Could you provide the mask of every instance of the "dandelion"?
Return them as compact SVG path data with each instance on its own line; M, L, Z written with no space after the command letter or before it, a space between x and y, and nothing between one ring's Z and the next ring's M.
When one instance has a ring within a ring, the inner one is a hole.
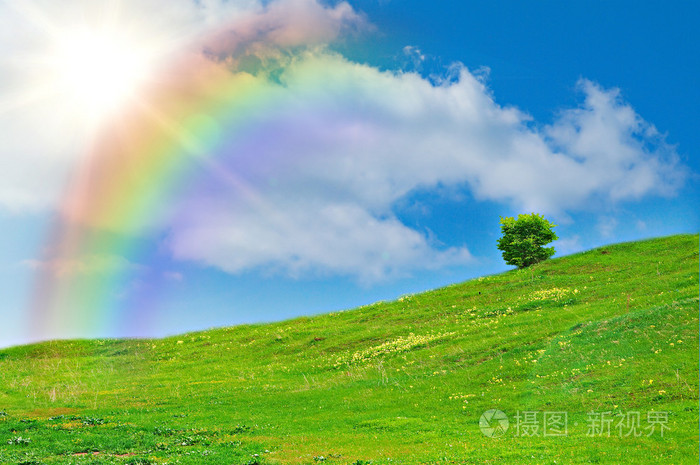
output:
M425 346L431 342L439 340L455 334L454 332L449 332L430 335L416 335L411 333L407 336L401 336L394 340L353 353L351 356L338 358L335 363L336 367L346 364L361 363L366 362L384 355L407 352L416 348Z
M569 288L553 288L551 289L545 289L533 292L529 296L529 301L534 301L553 300L558 301L572 292ZM577 295L578 291L577 289L573 293Z

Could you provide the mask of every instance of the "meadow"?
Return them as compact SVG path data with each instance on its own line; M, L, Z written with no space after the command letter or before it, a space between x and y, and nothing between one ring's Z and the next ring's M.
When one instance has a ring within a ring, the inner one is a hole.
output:
M0 350L0 463L5 464L393 464L568 464L591 463L698 464L698 235L680 235L608 246L544 262L529 269L515 270L360 308L274 323L236 326L158 339L54 341ZM504 413L509 423L486 416L481 415L494 408Z

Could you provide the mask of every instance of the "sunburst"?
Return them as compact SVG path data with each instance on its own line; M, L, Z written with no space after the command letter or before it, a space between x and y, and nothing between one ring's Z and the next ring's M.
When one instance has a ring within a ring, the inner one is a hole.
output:
M83 126L98 123L119 109L134 103L140 97L140 92L157 74L157 70L183 41L183 31L177 31L179 36L159 22L131 12L117 0L101 2L86 1L73 3L64 11L47 4L40 5L30 0L15 0L8 3L18 15L19 20L30 24L33 33L22 50L15 50L15 56L5 56L3 60L17 78L10 99L5 94L0 111L23 105L46 102L66 120Z

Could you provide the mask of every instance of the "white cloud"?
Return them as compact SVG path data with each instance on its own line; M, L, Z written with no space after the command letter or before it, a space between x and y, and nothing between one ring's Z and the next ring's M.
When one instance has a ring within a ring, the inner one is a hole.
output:
M570 158L578 161L586 176L585 181L588 188L586 194L597 193L612 201L637 199L649 194L672 195L684 182L686 175L685 169L680 166L674 147L668 145L654 126L641 118L630 105L621 100L619 89L605 90L588 80L580 80L579 87L586 96L584 104L578 108L564 111L556 122L544 130L552 147L560 150Z
M173 271L164 271L162 274L163 278L169 281L178 282L182 282L185 278L183 274L179 272Z
M572 236L558 239L558 240L552 243L558 255L566 255L578 252L583 250L580 237L579 235L574 235Z
M596 227L600 235L604 238L611 238L618 226L618 222L616 218L611 216L603 216L598 219Z
M258 58L267 58L269 54L277 58L280 54L280 48L287 49L302 46L306 47L327 44L337 39L342 33L346 33L367 27L365 20L346 2L340 2L333 6L324 6L316 0L278 0L263 6L256 2L250 2L250 9L233 20L231 24L213 37L207 37L206 52L219 57L237 57L254 55ZM218 4L214 11L220 9Z
M402 49L404 61L403 66L404 70L409 71L413 71L418 72L422 71L423 65L426 59L426 55L416 46L407 45Z
M279 269L294 275L311 270L356 275L369 281L410 269L466 262L471 258L466 248L441 250L428 237L400 223L391 211L396 202L414 189L466 184L480 198L505 202L524 209L559 215L571 209L584 208L592 198L612 202L647 194L673 192L682 178L682 168L678 166L672 149L662 144L652 151L646 148L652 134L650 126L612 92L583 81L581 88L586 98L581 108L565 111L557 122L540 132L529 124L529 117L514 109L497 106L484 84L462 67L457 79L436 86L416 74L383 72L330 53L310 52L298 56L278 77L280 84L264 83L274 88L281 113L296 116L279 121L274 114L265 115L277 121L263 144L255 145L255 154L238 158L250 146L232 146L227 167L232 173L245 173L246 191L254 192L254 202L223 185L212 192L209 178L206 194L191 193L189 212L175 224L169 246L177 258L201 261L233 273L256 267ZM586 143L586 139L596 140L596 132L607 144ZM650 175L654 182L632 189ZM310 113L306 102L313 98L315 105Z
M365 205L313 199L299 199L292 196L285 201L280 198L281 192L271 192L269 197L277 197L273 210L248 208L244 206L209 199L210 211L205 213L200 209L190 215L188 221L176 227L169 245L176 258L199 261L233 273L253 268L262 268L295 276L311 273L327 273L356 276L362 281L368 283L400 275L412 269L434 269L471 260L469 252L463 248L452 248L440 251L433 248L422 234L405 226L393 217L379 218L368 211Z
M468 262L472 258L466 247L442 248L425 234L400 223L391 208L414 189L434 188L439 185L468 187L477 199L503 202L517 209L559 215L600 202L635 200L647 195L671 195L683 184L685 172L676 155L650 123L644 121L615 89L607 90L583 79L579 87L585 99L580 107L563 111L553 125L539 125L517 109L497 104L482 79L458 64L444 81L427 80L415 73L389 72L348 60L323 48L323 44L367 23L345 3L326 8L313 0L284 0L263 5L253 0L234 10L229 1L185 2L146 2L152 8L174 5L184 11L173 24L188 31L216 30L220 32L204 43L205 55L199 60L238 80L246 69L246 79L256 91L273 96L274 104L248 118L249 131L227 145L216 172L201 172L198 183L190 187L178 213L164 228L169 228L168 248L177 259L196 261L234 273L252 269L276 270L296 276L312 272L351 275L367 282L403 274L408 271ZM44 206L58 196L60 182L69 168L80 161L77 150L65 149L45 166L46 153L63 146L74 148L73 140L53 133L30 114L27 126L10 135L28 149L0 150L0 161L15 168L1 180L0 203L20 209L34 201ZM37 176L33 166L49 167ZM274 66L274 79L265 71ZM39 128L46 137L34 137Z

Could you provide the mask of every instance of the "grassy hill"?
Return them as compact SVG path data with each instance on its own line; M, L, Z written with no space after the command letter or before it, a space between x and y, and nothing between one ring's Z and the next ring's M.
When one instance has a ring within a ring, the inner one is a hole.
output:
M88 340L51 342L0 350L0 464L277 464L593 463L698 464L698 235L684 235L611 246L541 263L532 270L516 270L352 310L270 324L237 326L155 340ZM480 416L491 408L505 412L510 423L507 431L487 429L488 437L480 429Z

